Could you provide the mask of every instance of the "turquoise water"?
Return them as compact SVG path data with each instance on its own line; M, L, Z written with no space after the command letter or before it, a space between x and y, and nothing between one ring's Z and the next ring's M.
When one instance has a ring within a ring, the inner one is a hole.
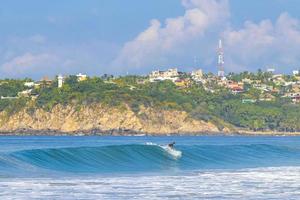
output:
M214 136L190 137L35 137L0 137L0 199L96 199L125 199L137 197L141 199L258 199L297 199L300 195L299 191L300 185L300 137L236 137ZM175 150L167 149L166 144L176 141Z

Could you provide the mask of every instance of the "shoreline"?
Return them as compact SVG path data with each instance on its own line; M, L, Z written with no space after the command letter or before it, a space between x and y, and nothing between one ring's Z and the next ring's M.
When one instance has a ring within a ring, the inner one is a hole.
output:
M21 130L5 131L0 131L0 136L219 136L229 136L227 137L234 136L300 136L300 132L288 132L266 131L257 131L241 130L225 132L220 131L218 132L202 132L170 133L150 133L140 132L132 130L126 129L119 129L105 130L105 131L97 129L88 130L80 131L81 130L70 132L64 132L57 130L50 130L52 129L45 130L41 130L19 129Z

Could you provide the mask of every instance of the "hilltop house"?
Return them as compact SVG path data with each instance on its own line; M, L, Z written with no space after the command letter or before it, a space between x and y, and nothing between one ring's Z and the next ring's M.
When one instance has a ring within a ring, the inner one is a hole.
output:
M24 85L25 86L29 88L31 88L35 86L35 83L33 82L25 82Z
M282 97L292 98L291 99L294 104L295 103L300 103L300 93L288 93L283 96Z
M203 82L203 73L201 69L195 71L194 70L191 74L192 79L197 82Z
M228 82L227 80L225 87L231 90L232 93L235 94L240 93L244 91L244 83L242 82L237 82L230 80Z
M18 97L30 97L31 95L32 89L27 89L29 90L23 90L25 91L18 92Z
M190 86L191 85L191 81L192 80L188 79L181 78L179 79L174 82L176 86L177 86L181 88L186 88Z
M263 92L270 92L274 89L273 86L265 84L253 84L253 86L252 84L253 88L260 90Z
M166 71L162 71L156 70L158 71L152 71L149 76L149 81L152 82L162 81L166 80L170 80L174 82L179 79L179 73L177 69L178 68L173 68L175 69L169 69Z
M299 70L293 70L292 74L293 72L293 76L299 76L300 72L299 74Z
M277 75L273 75L272 78L269 79L269 81L272 81L276 85L280 86L278 85L285 85L286 80L285 82L284 77L284 75L282 74L275 74Z
M64 81L64 77L61 75L60 75L57 77L58 81L58 88L62 88Z
M78 82L83 81L85 81L87 79L87 75L85 74L80 73L75 76L77 76L77 80Z
M43 86L41 87L50 86L51 85L53 81L46 76L47 77L44 77L40 80L35 83L35 87L37 88Z

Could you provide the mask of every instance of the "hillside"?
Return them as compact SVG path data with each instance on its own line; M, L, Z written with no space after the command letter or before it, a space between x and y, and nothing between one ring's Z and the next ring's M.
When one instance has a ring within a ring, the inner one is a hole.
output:
M78 108L70 106L65 107L60 105L55 106L51 111L46 111L42 109L38 109L31 113L27 113L26 109L7 117L7 113L3 112L0 115L0 131L3 133L20 133L24 132L28 134L33 133L43 134L52 133L76 133L99 134L136 134L140 133L151 134L183 134L187 133L191 134L202 133L216 133L221 131L228 132L226 128L220 130L213 123L192 119L185 111L156 110L149 108L141 108L138 113L133 112L130 108L125 106L121 107L112 107L102 106L98 104L88 106L84 106L78 109Z
M260 72L256 74L246 72L239 74L230 74L225 81L209 74L204 76L200 82L194 81L189 74L182 74L176 83L169 80L150 82L148 77L136 76L129 76L114 78L87 77L83 79L73 76L64 77L64 82L58 88L58 79L35 82L29 79L19 80L0 80L0 132L5 133L36 132L53 134L61 132L74 133L90 133L125 134L129 132L134 133L164 134L179 133L204 133L229 132L233 133L239 130L246 132L300 132L300 106L296 101L298 96L291 98L286 96L289 91L295 90L298 83L294 77L283 78L283 84L276 85L272 79L272 75ZM242 90L236 90L237 86L243 86ZM295 83L293 87L285 83ZM273 87L270 91L264 89ZM262 90L258 89L259 83Z

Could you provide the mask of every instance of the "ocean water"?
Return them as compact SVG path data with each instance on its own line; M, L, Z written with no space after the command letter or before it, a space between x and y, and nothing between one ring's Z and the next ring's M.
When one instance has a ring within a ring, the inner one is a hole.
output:
M223 136L159 137L43 137L12 137L0 137L0 199L112 199L300 199L300 137L244 137L240 136L228 137ZM175 149L168 148L166 144L176 141Z

